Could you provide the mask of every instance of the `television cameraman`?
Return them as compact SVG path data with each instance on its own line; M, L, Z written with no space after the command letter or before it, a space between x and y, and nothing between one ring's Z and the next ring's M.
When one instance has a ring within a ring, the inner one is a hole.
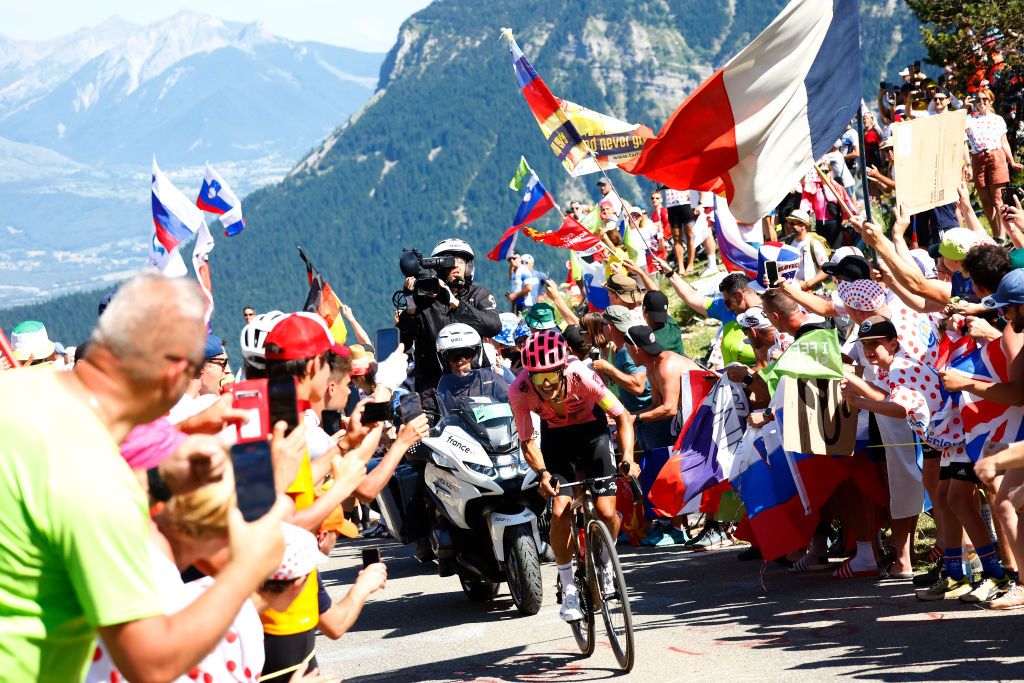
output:
M410 276L404 262L407 257L403 254L403 271L407 276L405 282L406 307L399 317L398 324L402 343L414 349L415 368L414 373L416 391L433 393L443 372L437 355L436 340L441 329L453 323L464 323L476 330L483 339L493 337L502 330L495 298L491 291L473 283L474 254L470 245L461 239L449 238L438 243L431 252L431 259L448 256L454 259L453 267L426 266L436 271L437 279L424 274ZM484 355L482 365L489 365Z

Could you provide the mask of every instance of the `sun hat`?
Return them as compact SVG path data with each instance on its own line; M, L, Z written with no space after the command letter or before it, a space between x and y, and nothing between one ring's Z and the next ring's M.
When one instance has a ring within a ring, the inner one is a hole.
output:
M622 300L632 304L640 303L642 298L639 285L632 277L625 273L620 271L613 274L606 282L606 289L618 295Z
M947 230L943 233L939 248L939 254L944 257L956 261L962 261L965 257L970 248L981 242L985 235L967 228L959 227Z
M875 281L867 279L862 279L851 282L839 282L838 291L841 299L845 306L864 312L875 312L884 305L886 298L886 291L884 287Z
M792 220L800 223L809 228L814 226L814 221L807 211L798 208L791 211L789 213L785 218L785 220Z
M312 533L293 524L281 522L285 543L285 548L281 564L275 570L267 579L274 581L288 581L300 578L309 574L320 564L329 558L320 552L316 537Z
M609 305L602 313L603 320L615 327L619 331L624 333L629 330L632 326L636 325L636 321L633 316L630 310L623 306L619 305Z
M55 353L55 343L49 339L47 331L42 322L29 320L21 323L13 329L10 339L11 345L15 358L20 362L26 362L30 357L37 361L41 361L47 359Z
M533 305L524 316L524 320L530 329L536 331L550 329L557 329L557 324L554 310L549 304L543 303L539 303Z
M516 313L504 312L498 315L502 326L501 331L491 339L502 345L510 347L514 345L514 332L520 321Z

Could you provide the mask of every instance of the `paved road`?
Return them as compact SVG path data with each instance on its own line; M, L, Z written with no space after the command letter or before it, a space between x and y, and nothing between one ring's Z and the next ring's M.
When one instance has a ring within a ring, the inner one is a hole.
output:
M668 549L620 549L636 622L637 664L628 680L668 682L710 677L733 681L828 680L838 676L889 681L1024 679L1024 613L996 613L954 601L923 603L914 599L909 581L880 583L867 580L837 582L826 575L796 576L773 564L766 570L762 589L758 563L736 561L734 549L697 554ZM323 671L350 681L583 681L612 679L621 675L607 644L600 641L593 657L580 660L569 630L559 619L553 595L554 565L544 565L545 599L541 612L533 617L519 617L505 588L491 605L472 604L462 595L457 579L433 576L411 558L411 549L390 541L379 544L391 578L386 589L372 597L354 630L335 643L319 636L316 651ZM358 569L361 548L374 543L359 541L339 545L323 572L331 597L342 595ZM598 615L598 637L605 635Z

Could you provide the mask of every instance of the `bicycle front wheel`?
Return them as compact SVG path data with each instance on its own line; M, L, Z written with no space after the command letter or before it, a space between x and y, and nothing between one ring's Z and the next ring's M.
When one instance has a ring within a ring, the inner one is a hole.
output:
M620 668L627 673L633 668L635 654L633 628L627 588L613 540L607 528L600 520L591 519L587 527L589 551L586 562L591 566L595 584L592 588L592 594L598 596L602 615L611 646Z

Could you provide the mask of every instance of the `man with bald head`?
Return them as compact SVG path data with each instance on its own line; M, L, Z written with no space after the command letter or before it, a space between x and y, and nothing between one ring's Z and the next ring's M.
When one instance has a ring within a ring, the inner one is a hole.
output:
M205 594L177 614L165 616L147 546L149 518L146 497L135 476L118 451L118 444L134 426L154 421L176 403L203 361L205 299L194 281L144 273L124 285L99 320L84 357L70 373L36 368L3 372L0 383L0 533L0 633L4 634L0 665L6 679L24 681L74 681L83 679L99 631L117 668L129 680L173 680L196 666L224 635L243 603L279 564L284 548L280 522L288 508L280 503L263 519L247 525L235 510L228 524L231 559ZM170 489L182 493L222 475L226 457L222 452L172 458L160 471Z

